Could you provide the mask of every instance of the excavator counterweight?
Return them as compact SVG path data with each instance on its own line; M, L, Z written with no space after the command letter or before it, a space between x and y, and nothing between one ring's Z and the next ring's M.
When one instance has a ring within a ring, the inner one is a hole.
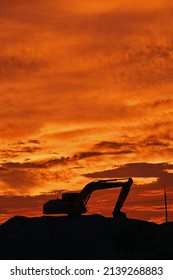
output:
M43 213L46 214L66 214L70 216L71 215L80 215L87 212L87 210L86 206L92 192L96 190L112 188L117 188L121 187L122 188L117 201L115 207L113 211L113 216L115 216L119 214L122 207L127 197L133 182L132 178L126 178L118 179L114 178L116 179L107 180L103 180L93 181L89 183L79 192L66 192L62 194L62 199L60 199L50 200L43 204Z

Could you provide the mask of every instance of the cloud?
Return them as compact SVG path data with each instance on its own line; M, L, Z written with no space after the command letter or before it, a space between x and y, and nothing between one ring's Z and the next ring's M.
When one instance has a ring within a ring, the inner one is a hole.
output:
M6 220L16 215L29 216L40 216L44 213L42 212L43 206L43 204L47 201L52 199L56 199L57 195L60 199L63 190L59 190L59 191L33 196L27 195L23 196L21 195L8 196L10 195L1 195L0 198L0 223L4 222L4 218Z
M26 192L30 187L30 193L43 190L48 191L56 186L56 180L61 181L63 188L78 188L91 176L115 175L120 176L142 175L146 178L153 173L158 178L172 182L172 175L168 175L164 169L164 165L172 160L173 137L172 126L172 95L173 85L172 81L173 67L172 22L172 4L161 0L148 2L142 0L139 4L131 0L115 1L80 1L76 0L52 1L40 0L36 1L6 0L1 3L0 50L0 76L1 84L0 107L0 129L1 133L0 146L2 185L3 191ZM89 175L82 178L80 168L72 168L82 166L86 168L81 171ZM161 165L155 164L162 161Z
M28 169L33 168L31 169L38 168L45 168L45 165L40 163L28 162L21 163L19 162L7 162L2 165L7 169Z
M34 144L40 145L41 143L42 142L36 139L31 139L27 141L29 142L27 143Z
M50 191L57 186L57 182L61 182L61 184L64 188L64 181L67 189L68 187L68 183L77 171L74 169L69 169L72 165L76 164L76 158L64 157L57 158L47 158L40 160L33 161L35 160L26 159L23 162L19 161L11 161L1 162L0 171L1 172L0 177L1 194L7 193L10 194L36 194L44 191L45 190Z
M58 164L63 165L69 162L69 161L73 161L77 159L75 158L78 158L78 156L74 156L73 158L68 157L54 158L44 159L46 160L35 161L17 162L10 162L1 163L1 168L6 170L7 169L40 169L49 168L53 166L60 165Z
M63 156L59 158L55 157L47 159L32 161L29 159L23 162L19 162L11 161L1 162L1 168L2 170L13 169L39 169L50 168L54 166L63 165L74 163L79 161L91 158L94 158L96 161L98 156L112 155L127 154L133 152L130 150L122 150L124 151L106 152L93 151L79 152L71 156L72 157L63 157ZM34 148L26 147L19 151L17 152L21 153L33 153L40 149ZM7 153L9 152L10 157L11 155L10 153L13 151L11 150L5 152Z
M39 169L50 168L54 166L63 165L65 165L69 163L73 163L80 160L92 157L96 157L102 155L102 153L96 152L83 152L76 154L71 157L69 157L51 158L38 161L15 162L10 162L1 163L1 170L14 169ZM28 152L26 148L24 151L27 152Z
M89 152L82 152L73 156L73 158L79 160L87 158L94 157L102 155L102 153L95 151L97 152L91 152L93 151Z
M26 166L21 166L19 164L13 165L9 168L5 170L0 170L0 195L37 195L44 192L48 193L55 189L59 190L60 189L68 189L68 183L65 181L69 180L72 176L73 171L69 172L69 169L59 168L55 170L47 169L42 167L40 168L30 164L27 169ZM60 186L58 186L58 181ZM66 184L63 183L66 182Z
M134 184L138 186L142 186L146 188L139 189L142 197L146 195L152 197L154 197L156 192L157 191L161 189L160 195L162 195L163 191L163 186L167 186L168 190L172 192L173 180L173 165L169 163L148 163L144 162L142 163L131 163L119 166L118 168L118 165L115 169L107 170L85 174L83 174L85 177L90 178L113 178L130 177L134 178ZM154 180L151 182L147 182L148 178L152 178ZM141 179L141 184L140 182L137 178ZM146 193L149 192L149 195Z
M131 135L130 128L129 130L129 134L130 135L119 138L118 137L118 141L103 141L99 142L94 145L93 144L93 149L106 154L107 153L108 155L114 152L118 154L119 153L126 154L126 152L135 156L138 156L142 154L145 155L145 159L147 162L147 158L150 158L152 153L154 152L158 154L169 158L171 151L173 142L172 141L171 131L169 129L169 123L168 126L163 120L163 123L158 123L152 126L145 127L145 135L141 129L142 126L136 127L136 137L134 137L135 132L133 130L132 137ZM158 127L157 131L156 132L154 127ZM167 133L165 127L166 127L167 126ZM153 131L155 131L155 132L153 135Z
M155 146L168 147L169 145L168 141L164 141L167 139L162 140L158 140L156 136L152 135L151 135L141 140L133 142L132 140L130 144L130 142L126 142L106 141L102 141L96 144L95 147L95 148L103 150L118 150L123 152L124 149L130 148L132 149L128 151L135 152L136 152L138 146L145 146L143 147L151 146Z
M39 133L40 129L53 122L58 124L77 123L81 123L81 127L86 123L101 123L109 121L126 122L130 124L136 119L141 119L145 113L151 115L152 105L155 101L148 90L164 83L171 83L172 63L172 48L167 21L168 10L164 9L155 12L151 7L143 12L136 10L133 3L134 9L124 11L121 7L104 10L106 4L100 4L102 13L86 13L82 10L75 11L72 7L67 8L67 4L60 2L54 6L52 1L48 4L44 1L40 7L40 1L27 3L18 1L16 6L9 1L2 7L11 20L16 21L15 28L8 33L17 36L11 43L9 37L5 44L6 48L2 50L1 63L8 79L13 85L9 89L9 83L3 82L5 98L2 103L0 129L4 131L2 138L19 137L23 134L29 137L34 133ZM130 106L126 103L132 98L128 91L136 91L136 89L144 89L144 92L140 93L141 103L136 106ZM163 16L164 20L162 28L166 30L163 37L158 31L161 24L157 21ZM59 13L57 18L57 11L61 11L64 7L68 10L64 14ZM87 5L89 10L95 9L91 3ZM11 110L10 116L7 108L10 104ZM147 103L146 102L146 95L151 95ZM3 21L3 25L7 28L7 21ZM165 108L168 104L161 104ZM9 46L13 43L13 48ZM166 95L161 92L161 96ZM24 12L19 14L20 10Z
M1 158L7 159L12 158L16 158L22 155L23 154L34 154L40 151L41 151L42 147L41 146L42 143L37 140L34 140L37 142L29 141L26 143L22 141L18 141L17 143L11 143L1 148L0 151Z
M136 151L136 143L120 141L119 142L115 141L102 141L97 143L96 143L93 148L94 149L102 151L106 154L126 154L135 153Z
M104 171L87 174L84 174L84 176L92 178L96 178L98 177L102 178L106 177L108 178L121 177L158 177L164 173L166 169L170 169L170 171L173 167L173 165L172 164L164 163L150 163L143 162L139 163L129 163L116 168L111 170L106 170Z
M0 178L1 186L1 193L6 190L7 195L9 193L13 193L14 195L15 191L17 193L28 192L29 191L36 186L37 186L38 178L34 172L30 172L23 170L12 170L8 171L8 170L4 172L1 172L1 180Z
M31 76L35 73L39 73L37 72L44 66L44 62L38 59L37 57L33 58L29 57L11 56L1 56L0 59L0 73L1 81L7 80L10 79L11 81L16 80L14 81L23 79L27 75Z
M6 171L7 169L3 167L0 167L0 171Z
M102 141L100 142L95 145L97 149L98 148L107 148L114 149L121 148L123 145L123 147L126 146L133 146L133 144L131 143L126 142L122 143L124 142L109 141Z

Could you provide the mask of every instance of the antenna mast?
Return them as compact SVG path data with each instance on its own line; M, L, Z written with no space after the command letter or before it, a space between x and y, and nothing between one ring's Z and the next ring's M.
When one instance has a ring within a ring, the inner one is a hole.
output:
M165 209L165 218L166 224L168 221L168 214L167 203L167 199L166 188L164 185L164 195Z

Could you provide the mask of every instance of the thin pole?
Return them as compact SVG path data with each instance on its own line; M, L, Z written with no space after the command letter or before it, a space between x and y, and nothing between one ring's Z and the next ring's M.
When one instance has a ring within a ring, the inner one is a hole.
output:
M166 188L164 185L164 195L165 209L165 219L167 223L168 221L168 214L167 203L167 199Z

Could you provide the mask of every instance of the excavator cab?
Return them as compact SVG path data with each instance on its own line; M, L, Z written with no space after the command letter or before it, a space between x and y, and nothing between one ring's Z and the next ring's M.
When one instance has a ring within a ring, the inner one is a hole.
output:
M46 214L66 214L70 216L73 215L78 215L76 216L83 214L87 212L87 210L86 206L92 192L99 189L116 188L120 187L122 188L117 201L115 207L113 211L113 215L114 217L118 215L125 201L130 190L131 186L133 182L132 178L123 178L119 179L115 178L116 179L106 180L101 180L93 181L89 183L79 192L66 192L62 194L62 198L60 199L58 198L54 200L50 200L43 204L43 213Z

